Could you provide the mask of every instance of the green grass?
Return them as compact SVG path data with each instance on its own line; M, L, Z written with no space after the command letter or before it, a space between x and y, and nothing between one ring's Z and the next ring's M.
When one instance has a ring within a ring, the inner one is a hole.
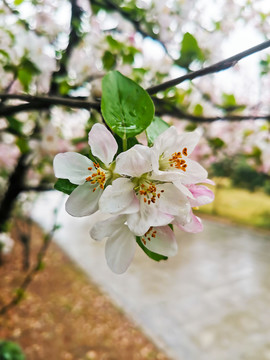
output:
M236 223L267 229L270 229L270 196L261 191L251 192L244 189L232 188L228 179L218 179L216 179L215 178L216 186L209 186L215 194L215 199L213 203L200 207L198 212L218 216L229 219Z

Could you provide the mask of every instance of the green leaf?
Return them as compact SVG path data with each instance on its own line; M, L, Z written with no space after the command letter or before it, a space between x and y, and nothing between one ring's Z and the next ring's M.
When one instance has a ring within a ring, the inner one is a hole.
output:
M25 1L23 0L14 0L14 5L17 6L23 3Z
M101 108L103 117L110 128L123 139L136 136L146 129L150 124L153 119L154 113L154 106L150 97L146 91L137 84L117 71L111 71L103 78L102 85L102 95Z
M134 55L130 53L125 54L125 52L122 57L123 59L123 63L126 64L132 64L134 61Z
M116 56L109 51L105 51L105 52L102 58L103 65L104 69L109 70L111 70L114 66L115 68L116 62Z
M59 91L61 95L67 95L71 88L68 84L69 83L62 82L64 83L61 83L59 87Z
M20 65L18 67L18 78L21 83L23 86L24 90L28 91L29 87L30 84L34 75L36 75L40 74L40 71L38 67L31 61L27 58L26 57L22 58Z
M222 110L226 112L238 111L243 111L246 107L246 105L241 104L237 104L236 100L234 95L232 94L223 93L222 96L222 104L219 106L218 107L222 109Z
M77 188L78 185L73 184L67 179L58 179L55 184L54 187L55 189L64 193L70 195L75 188Z
M22 350L19 345L13 342L4 340L0 340L0 359L3 360L25 360L25 355L24 355Z
M123 45L118 41L114 39L111 35L108 35L106 38L107 41L111 49L114 50L120 51L121 50Z
M22 68L18 70L18 78L21 83L23 86L24 90L28 91L30 83L31 83L32 79L32 73Z
M199 46L198 45L197 41L193 35L188 32L184 34L184 35L181 46L181 55L179 59L178 59L176 63L180 66L186 68L188 68L192 61L197 60L201 62L204 61L205 58Z
M148 128L146 129L146 133L148 141L148 145L151 146L153 145L155 139L162 133L170 127L169 124L164 121L160 118L155 116L152 122Z
M14 74L17 74L17 67L15 65L9 64L7 64L3 66L3 68L5 71L6 72L10 72Z
M202 116L203 114L203 106L200 104L196 104L196 106L194 108L194 115L198 116Z
M40 69L38 68L36 64L35 64L30 60L26 57L23 57L19 66L19 68L23 68L26 71L32 74L33 75L37 75L41 73Z
M147 249L143 244L140 237L136 237L136 241L138 244L146 254L147 256L156 261L167 260L168 258L168 257L155 253Z
M222 104L223 107L228 107L235 106L237 105L235 97L233 94L229 94L223 93L222 96L223 103Z
M217 137L215 138L208 139L209 144L212 148L216 150L221 148L224 147L225 143L221 138Z
M21 152L22 153L26 153L30 151L29 145L26 139L22 137L21 137L16 140L16 144L19 148Z
M22 134L23 124L23 123L19 121L15 118L11 116L9 116L8 115L7 120L9 124L9 130L14 130L12 131L18 134Z
M260 72L261 75L265 75L269 73L270 69L270 55L267 55L266 58L262 59L259 64L260 66L261 71Z
M9 54L5 51L1 49L0 50L0 55L1 55L7 60L11 59L10 58Z

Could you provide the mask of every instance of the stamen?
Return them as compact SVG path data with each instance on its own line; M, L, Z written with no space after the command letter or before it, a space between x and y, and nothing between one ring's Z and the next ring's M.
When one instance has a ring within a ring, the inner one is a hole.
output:
M156 238L156 235L157 231L152 229L154 228L152 227L150 227L148 231L141 237L141 240L145 246L147 241L151 241L152 239Z
M169 159L169 161L170 167L174 167L181 170L186 171L186 167L187 167L186 161L182 158L182 156L181 152L174 152ZM185 147L182 151L183 155L187 156L187 148Z
M105 183L106 179L106 174L100 169L100 165L97 163L93 163L96 171L86 178L86 181L91 183L92 184L97 184L103 191ZM93 190L93 192L95 192L97 188L96 186ZM92 171L92 167L89 167L88 170Z
M148 204L149 205L156 203L156 200L160 198L161 194L161 192L164 192L164 190L162 190L158 192L156 185L148 180L145 180L145 182L139 185L134 189L137 196L141 195L143 198L144 203Z

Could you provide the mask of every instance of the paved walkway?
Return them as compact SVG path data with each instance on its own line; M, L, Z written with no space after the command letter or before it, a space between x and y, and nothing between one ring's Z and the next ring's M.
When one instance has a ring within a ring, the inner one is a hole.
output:
M104 255L104 242L98 243L89 238L89 230L96 219L95 216L84 218L72 218L62 209L59 214L60 223L64 226L56 233L55 240L80 267L138 324L142 327L144 332L148 334L159 347L163 348L172 359L179 360L270 360L270 238L254 231L208 221L204 221L205 228L204 233L193 235L176 232L179 243L179 254L167 262L157 263L152 261L138 248L135 258L127 273L123 275L115 275L107 267ZM45 228L49 229L52 221L50 208L59 202L59 194L47 193L41 196L33 211L33 217Z

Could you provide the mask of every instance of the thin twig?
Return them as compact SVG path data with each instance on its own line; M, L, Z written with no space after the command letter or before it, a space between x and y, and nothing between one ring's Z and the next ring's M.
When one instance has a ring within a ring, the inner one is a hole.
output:
M20 94L0 94L0 98L3 101L9 99L18 99L29 102L27 104L23 104L12 106L4 106L0 107L0 116L7 116L17 112L48 108L52 105L61 105L76 108L83 108L88 110L92 108L100 111L100 102L93 102L82 99L77 99L65 97L53 96L35 96ZM244 51L222 61L208 67L187 74L178 78L165 82L164 83L147 89L148 93L151 95L181 83L186 80L191 80L195 78L227 69L235 65L239 60L269 47L270 47L270 40ZM264 118L268 119L269 115L257 116L250 116L248 115L244 117L240 116L230 116L231 120L255 119L260 118L260 119ZM194 120L200 121L200 117L194 117ZM212 121L220 119L220 117L216 117L211 120ZM207 118L201 118L201 121L207 121ZM169 114L166 111L162 114ZM193 115L189 115L190 118Z
M153 99L156 106L156 116L168 115L182 120L185 119L194 122L204 123L208 123L220 120L229 121L234 121L255 120L270 120L270 114L266 115L237 115L229 114L222 116L199 116L188 113L184 111L176 106L166 102L160 99Z
M152 95L165 90L171 87L178 85L186 80L192 80L196 78L221 71L229 68L235 65L239 60L243 59L243 58L270 47L270 39L258 45L248 49L244 51L233 56L207 67L201 69L197 71L191 72L183 76L170 80L158 85L148 88L147 90L150 95Z

